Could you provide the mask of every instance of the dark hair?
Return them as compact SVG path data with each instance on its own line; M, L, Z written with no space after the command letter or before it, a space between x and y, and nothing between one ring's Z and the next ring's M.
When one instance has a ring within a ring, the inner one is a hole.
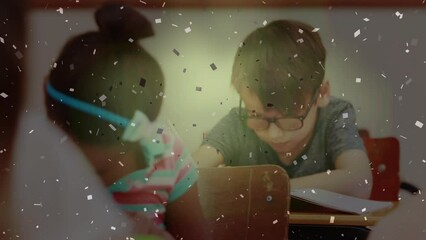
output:
M273 107L287 114L291 114L300 109L299 105L305 105L310 99L322 83L324 76L325 49L317 32L312 30L315 29L308 25L297 21L287 20L278 20L270 23L264 27L258 29L249 34L241 44L236 54L233 67L231 83L239 93L243 88L247 88L258 96L263 105L267 107Z
M142 15L134 9L126 5L109 3L97 10L95 14L96 21L99 27L99 31L85 33L69 40L64 47L50 73L48 80L55 89L67 95L98 106L122 116L130 119L136 110L141 110L152 120L156 119L162 103L162 93L164 89L164 81L162 72L159 65L155 59L139 45L137 40L154 35L150 22ZM53 120L78 141L101 144L110 144L120 139L124 129L118 126L113 130L108 122L62 104L46 94L46 107L49 118Z

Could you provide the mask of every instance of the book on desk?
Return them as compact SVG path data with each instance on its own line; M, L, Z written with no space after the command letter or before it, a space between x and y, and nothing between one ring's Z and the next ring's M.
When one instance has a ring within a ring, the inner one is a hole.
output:
M385 210L393 207L393 202L387 201L376 201L358 198L325 190L313 188L304 188L300 189L293 189L290 191L291 195L291 205L290 210L294 212L311 212L330 213L353 214L364 215L379 211Z

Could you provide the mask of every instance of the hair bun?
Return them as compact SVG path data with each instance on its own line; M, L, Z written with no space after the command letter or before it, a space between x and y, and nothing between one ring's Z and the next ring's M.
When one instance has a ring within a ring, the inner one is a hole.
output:
M153 36L154 32L150 22L146 17L141 14L135 9L129 6L124 4L114 3L110 3L104 5L97 10L95 14L95 19L101 33L108 38L114 41L128 41L129 37L136 41L143 38Z

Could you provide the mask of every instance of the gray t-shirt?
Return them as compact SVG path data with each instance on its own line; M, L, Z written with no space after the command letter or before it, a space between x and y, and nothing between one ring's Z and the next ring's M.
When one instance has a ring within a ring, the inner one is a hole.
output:
M337 98L331 97L330 103L325 108L319 108L318 118L314 129L314 133L308 145L300 155L296 157L292 164L286 166L280 160L276 152L266 143L259 139L255 132L246 126L245 122L241 122L238 112L238 108L234 108L212 129L204 140L202 144L211 146L215 148L223 155L226 166L260 165L261 164L275 164L284 168L287 172L290 178L305 176L334 169L335 161L338 156L343 152L350 149L361 149L365 151L362 139L359 137L356 122L355 111L352 105L348 102Z

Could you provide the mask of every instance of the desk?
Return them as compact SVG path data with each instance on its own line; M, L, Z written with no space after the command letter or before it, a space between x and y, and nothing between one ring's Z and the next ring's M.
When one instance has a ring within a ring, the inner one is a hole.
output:
M289 240L321 239L334 240L334 239L345 240L351 240L355 239L359 240L363 240L367 239L370 232L369 227L374 225L384 216L395 209L399 203L394 203L392 208L364 215L360 215L336 213L312 213L290 212L289 217Z
M392 208L367 214L366 215L348 214L336 213L338 214L328 213L310 213L294 212L290 212L289 217L289 224L298 224L321 225L329 225L352 226L373 226L384 216L395 209L398 205L398 202L395 202Z

